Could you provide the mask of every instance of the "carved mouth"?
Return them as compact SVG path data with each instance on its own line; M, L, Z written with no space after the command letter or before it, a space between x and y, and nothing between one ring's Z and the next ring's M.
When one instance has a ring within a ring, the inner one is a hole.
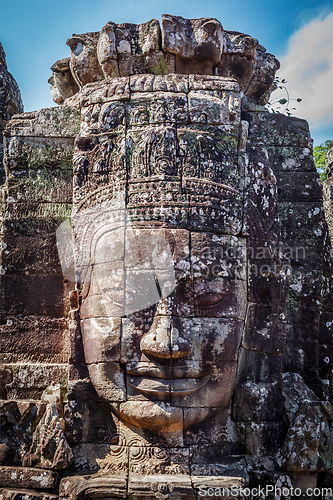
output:
M138 361L140 362L130 362L126 363L126 373L130 376L145 378L170 379L199 379L208 374L211 370L206 366L204 370L201 362L181 363L167 365Z
M196 391L205 385L211 377L211 373L198 378L174 378L168 379L149 377L139 377L129 376L127 381L128 385L135 389L135 390L147 395L163 395L170 394L176 396L185 396Z

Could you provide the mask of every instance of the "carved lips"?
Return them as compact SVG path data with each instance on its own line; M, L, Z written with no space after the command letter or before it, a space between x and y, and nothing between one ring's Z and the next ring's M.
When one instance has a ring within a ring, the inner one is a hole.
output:
M159 366L152 364L148 365L145 363L129 363L126 368L127 380L127 384L139 392L148 396L152 396L161 395L162 397L171 393L175 396L188 395L203 387L208 382L211 377L211 373L207 372L200 363L183 365L184 366Z

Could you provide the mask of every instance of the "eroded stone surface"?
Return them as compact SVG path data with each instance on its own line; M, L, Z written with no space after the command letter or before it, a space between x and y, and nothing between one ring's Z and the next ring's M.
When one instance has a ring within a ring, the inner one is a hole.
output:
M76 104L78 100L73 96L88 83L132 75L141 75L145 74L158 75L183 74L192 75L215 75L235 79L249 100L255 103L266 104L272 91L275 73L279 66L277 59L258 43L256 39L248 35L232 31L225 31L219 21L213 18L188 19L178 16L163 14L161 24L155 19L139 25L127 23L117 24L110 21L98 32L74 35L65 42L71 47L71 57L59 60L51 68L53 75L49 80L53 99L58 105L66 102Z
M15 80L8 70L6 60L6 54L0 41L0 74L1 82L0 93L0 186L5 182L5 174L2 162L3 160L3 131L7 123L11 118L14 115L23 111L23 105L19 88Z
M329 483L331 466L332 328L332 258L320 187L312 156L312 142L306 121L268 113L263 106L269 97L278 63L255 39L242 33L225 31L216 19L206 18L196 20L164 15L161 27L156 19L140 25L107 23L100 32L75 35L68 40L72 56L53 64L52 93L59 107L14 116L7 127L5 141L6 184L1 192L1 354L0 389L3 399L0 414L0 460L5 482L14 468L23 469L27 482L7 488L38 490L26 471L63 471L59 490L52 484L60 499L99 498L202 498L200 486L217 489L231 485L315 486ZM323 188L329 200L329 182Z

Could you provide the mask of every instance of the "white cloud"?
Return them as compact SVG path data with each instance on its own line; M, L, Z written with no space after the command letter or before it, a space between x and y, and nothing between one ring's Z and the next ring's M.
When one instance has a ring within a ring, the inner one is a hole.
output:
M291 36L286 54L280 61L282 66L277 75L287 80L287 88L291 98L302 98L302 102L295 105L297 110L293 114L308 120L312 129L333 125L333 12L323 18L318 18L311 21ZM294 102L290 102L290 106L294 107Z

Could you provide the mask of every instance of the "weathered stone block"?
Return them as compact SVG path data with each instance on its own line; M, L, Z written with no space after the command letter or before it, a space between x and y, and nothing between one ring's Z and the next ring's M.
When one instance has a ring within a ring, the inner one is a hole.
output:
M0 493L2 496L3 500L19 500L23 497L27 500L58 500L58 495L55 495L43 492L37 492L33 490L29 490L23 489L25 490L14 489L10 488L10 489L6 488L4 489L0 488Z
M30 235L38 233L43 234L54 234L63 221L69 217L71 212L69 204L60 204L60 206L55 205L46 207L43 208L47 210L43 213L43 211L30 206L26 213L27 217L19 218L14 217L14 212L8 212L9 218L4 220L3 225L4 231L6 231L6 235L13 234Z
M320 334L319 331L319 327L320 311L319 307L291 307L287 309L287 322L289 326L288 339L293 339L293 341L307 341L318 342ZM325 343L324 341L319 343Z
M146 476L131 474L129 477L129 500L145 499L154 500L162 495L168 495L168 498L178 500L195 500L196 496L195 490L193 489L190 476L185 474L174 475L164 474L165 475L159 474L150 476Z
M144 93L140 92L134 94L131 100L130 104L128 120L128 126L130 127L138 125L140 126L149 124L168 123L186 123L188 120L188 110L187 95L182 93L162 92Z
M197 125L178 126L177 135L179 143L179 153L182 163L183 177L189 178L192 182L207 179L207 187L202 183L201 193L194 193L204 195L217 193L221 193L226 198L233 198L236 194L233 190L227 189L228 185L236 189L240 189L240 183L237 160L238 126L225 126L223 125L211 126L203 124ZM187 187L185 183L184 188L192 189L190 183ZM223 187L213 184L216 183L225 185ZM208 181L212 181L210 185Z
M239 235L242 228L241 221L241 215L243 211L243 205L239 194L234 198L219 200L215 199L207 201L200 193L203 184L194 182L192 184L192 188L195 187L198 191L197 195L191 194L190 198L189 219L189 225L192 231L197 231L206 230L210 232L216 231L217 234ZM190 185L189 180L186 185Z
M279 380L282 369L282 356L275 354L267 354L240 348L238 359L239 360L238 383L244 383L248 381L256 383L273 383Z
M311 173L316 174L316 168L312 153L312 147L292 146L268 145L266 148L273 169L276 174L280 172L291 173L296 172Z
M126 499L127 493L127 477L121 475L108 477L89 475L81 475L79 476L71 476L65 477L61 480L59 488L59 495L66 500L70 500L73 498L78 498L79 496L92 491L103 496L106 490L108 495L115 495L116 498L122 498Z
M282 114L260 113L254 116L254 120L258 125L257 131L250 126L250 133L251 141L267 146L282 146L310 148L312 147L312 140L310 135L308 123L304 120L294 117L288 117Z
M235 124L240 122L240 100L237 94L216 90L191 90L188 95L189 122L193 124L215 125L226 124Z
M308 239L315 239L321 237L324 233L324 214L322 204L318 202L309 203L301 202L292 203L290 202L281 202L279 205L279 214L281 221L281 231L283 239L297 239L301 242Z
M282 383L278 380L270 383L261 382L257 383L250 381L238 385L235 395L234 408L234 419L246 422L281 422L283 417Z
M242 346L246 349L255 350L261 352L280 354L283 352L286 332L285 331L285 319L281 310L278 306L253 304L250 304L247 311L247 315L245 323L246 327L242 341Z
M323 278L320 272L307 269L301 269L303 268L294 266L289 280L288 301L288 307L293 307L297 308L302 307L306 308L308 307L315 308L320 305L321 295L321 289Z
M251 456L253 463L249 466L252 468L269 469L273 463L269 464L269 459L267 460L267 455L274 455L283 442L283 424L276 422L265 422L263 423L250 423L246 424L246 445L247 453Z
M33 230L36 230L39 221L42 225L45 219L60 219L59 226L62 221L70 216L71 210L71 204L67 203L37 203L33 202L29 203L24 203L10 202L7 206L7 214L6 216L7 220L13 222L18 221L24 224L25 220L30 221L30 219L35 219Z
M127 78L114 78L109 81L101 81L91 85L87 85L82 92L80 98L80 102L82 109L92 105L115 101L127 101L130 97L130 86L129 88L130 78L126 77ZM132 76L135 86L135 81L141 77ZM85 109L82 113L86 113ZM151 76L145 75L149 78Z
M20 183L15 180L15 186L9 186L7 192L8 195L7 200L8 203L13 203L17 202L22 203L33 203L37 202L41 203L45 202L58 203L72 203L72 175L73 177L72 167L65 169L55 169L51 171L42 169L29 171L29 175Z
M60 106L52 108L45 108L35 112L23 113L19 115L15 115L8 126L7 131L13 136L44 137L65 137L72 138L79 132L80 118L78 110L71 107Z
M284 245L283 252L286 258L289 259L291 269L312 269L318 267L322 259L322 253L324 249L324 242L317 237L311 238L306 238L302 239L299 237L288 238L288 235L284 240Z
M116 446L108 444L103 444L83 443L73 447L74 459L73 470L88 473L96 472L100 470L107 472L111 475L124 476L128 475L128 459L129 449L125 446ZM61 488L65 488L63 484Z
M42 232L31 235L23 234L7 234L2 244L3 249L1 253L2 266L5 270L7 275L12 274L61 274L61 270L56 243L56 235Z
M58 319L49 317L31 316L20 317L21 316L4 316L1 318L0 335L0 361L3 363L20 363L24 362L41 363L64 363L68 361L69 351L68 327L66 319Z
M238 476L243 477L246 481L248 477L244 455L244 448L242 451L227 444L224 445L228 451L227 458L219 446L209 444L203 445L199 445L192 447L191 470L191 476L200 476L200 479L205 476L213 478L215 476ZM199 478L195 477L193 481L197 481Z
M69 400L64 409L65 429L66 438L70 445L82 443L111 444L117 444L119 439L118 432L115 422L115 418L111 413L109 405L99 401L95 392L87 401L81 399L75 400Z
M13 380L7 387L8 399L38 399L46 388L54 382L58 383L65 384L67 380L68 368L67 364L31 364L33 363L25 364L21 364L7 365L11 370L13 374Z
M124 370L118 363L109 361L108 362L98 363L88 365L89 374L93 384L99 396L110 402L118 402L126 400L126 387Z
M111 361L120 361L120 348L121 344L120 340L121 332L121 318L89 318L81 321L81 329L83 342L83 346L85 354L85 360L87 364Z
M22 170L35 171L39 169L50 171L54 169L67 170L71 167L74 145L74 134L71 138L59 137L52 137L16 136L14 133L7 141L7 151L6 164L10 174L8 180L10 186L13 182L12 174L16 171ZM9 124L9 131L11 129ZM47 136L47 129L45 129Z
M0 486L24 488L30 488L38 490L52 490L57 484L58 480L58 476L57 472L43 469L22 467L12 467L0 466Z
M296 172L277 172L276 175L277 179L278 197L279 201L307 202L312 201L322 201L322 186L318 174L314 173Z
M314 341L310 342L305 340L286 342L286 349L284 359L285 370L303 374L302 375L306 384L319 384L319 347L318 343Z
M333 343L333 312L321 312L320 316L319 339L319 343L322 344L327 344L332 345Z
M246 264L247 250L244 238L238 238L231 236L218 236L214 233L199 233L191 232L191 260L193 268L193 273L195 278L201 277L209 280L222 277L245 280L246 278Z
M42 315L56 317L63 317L68 309L64 299L66 296L66 290L70 289L71 285L63 282L62 276L43 275L19 276L2 275L0 280L4 295L0 308L1 314L17 315L21 314L30 316L35 315Z

